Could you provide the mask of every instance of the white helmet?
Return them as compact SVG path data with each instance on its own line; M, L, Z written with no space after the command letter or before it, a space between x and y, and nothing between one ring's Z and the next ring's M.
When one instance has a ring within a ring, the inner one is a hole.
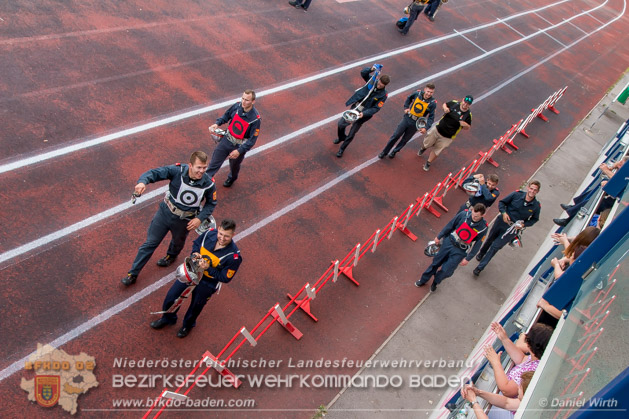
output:
M198 259L193 259L188 256L181 265L177 268L176 273L176 279L180 282L187 284L192 284L190 283L198 284L200 281L200 276L202 275L202 271L199 267Z
M509 243L509 245L513 248L519 248L523 247L523 245L521 239L521 235L518 233Z
M463 184L462 188L470 195L474 195L481 189L481 185L479 181L475 178L473 181Z
M210 229L212 229L216 228L216 222L213 216L210 216L200 224L195 230L197 234L201 235Z
M359 119L360 114L358 111L354 110L348 110L343 112L342 117L346 122L352 123Z
M419 117L416 122L416 126L417 130L419 130L425 128L427 124L427 118L425 117Z
M434 241L429 241L425 249L424 248L424 253L426 256L433 257L437 254L440 248L440 244L438 244Z
M227 132L227 131L218 128L213 131L210 131L211 137L214 141L215 143L219 143L222 138Z

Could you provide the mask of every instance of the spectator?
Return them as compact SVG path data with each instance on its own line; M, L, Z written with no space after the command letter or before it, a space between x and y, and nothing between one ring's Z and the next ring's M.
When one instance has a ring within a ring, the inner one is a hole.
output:
M550 236L565 248L564 253L564 257L560 259L554 258L551 261L551 265L555 270L555 279L558 279L568 266L573 263L576 258L596 239L600 233L600 229L596 227L587 227L573 238L568 238L564 233L555 233Z
M531 327L528 333L521 333L519 339L514 343L509 339L503 327L497 322L492 322L491 327L494 332L515 364L507 374L501 365L500 354L503 352L497 353L492 346L488 345L485 348L485 354L493 369L496 383L499 390L507 397L517 397L522 374L527 371L535 371L553 332L553 328L547 325L537 323Z
M461 390L461 395L470 402L476 418L481 419L489 418L477 401L477 396L482 398L489 402L494 407L490 412L491 417L497 407L511 412L511 416L520 407L520 403L527 389L534 374L533 370L522 373L521 382L518 388L518 394L517 398L510 398L503 395L485 391L478 389L472 384L464 386Z
M607 208L599 214L595 214L592 218L590 222L589 226L593 226L598 228L602 230L604 226L611 211L611 208Z
M585 205L598 189L598 188L588 189L578 196L573 199L575 205L559 204L567 213L568 217L564 218L557 218L552 221L559 226L565 226L578 214L580 209ZM605 186L608 179L612 178L615 172L623 166L625 162L629 160L629 156L626 156L609 167L606 163L602 163L599 167L603 176L603 180L600 184L601 188ZM614 202L613 198L607 196L601 201L594 214L599 214L612 206Z
M600 228L590 226L586 228L573 238L566 237L566 234L556 233L552 234L553 239L565 247L564 254L564 258L560 259L554 258L550 261L554 269L554 275L555 279L559 279L564 272L589 245L597 238L600 233ZM537 304L539 308L556 320L560 318L562 314L561 310L551 304L542 297ZM554 320L549 318L540 317L540 321L547 324L555 324Z

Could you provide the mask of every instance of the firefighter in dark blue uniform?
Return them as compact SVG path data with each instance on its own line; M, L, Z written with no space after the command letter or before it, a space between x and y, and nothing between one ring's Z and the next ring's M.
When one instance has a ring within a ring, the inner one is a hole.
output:
M172 165L150 170L141 175L135 189L135 194L140 195L145 191L147 184L169 179L169 189L150 225L145 243L140 247L131 269L121 282L126 286L135 283L138 275L166 235L170 230L172 238L166 256L157 261L158 266L166 267L171 265L183 248L189 231L195 229L212 214L217 203L216 196L216 189L213 179L206 173L208 157L204 152L198 151L191 155L189 165Z
M403 28L398 28L398 30L401 34L406 35L415 21L421 13L425 6L428 0L414 0L409 6L409 16Z
M499 201L499 208L500 214L496 219L492 228L488 236L477 257L479 264L473 272L477 277L498 251L517 236L520 230L533 225L538 221L541 210L541 204L535 198L540 189L541 185L539 181L534 180L529 183L526 191L515 191Z
M484 204L487 209L493 205L500 193L497 185L499 181L499 177L495 174L489 174L486 180L483 174L476 174L467 178L463 182L463 186L474 182L478 182L480 188L477 192L470 196L468 200L460 207L459 212L473 207L475 204L480 203Z
M381 159L388 154L390 158L394 158L395 154L403 148L417 131L417 120L422 117L426 118L426 126L420 129L421 135L425 134L428 129L430 129L434 121L435 113L437 102L433 97L435 86L433 83L428 83L423 90L419 90L408 96L404 104L404 115L402 120L399 124L383 150L378 156ZM395 147L395 143L402 137L401 141Z
M334 144L342 143L339 150L335 156L342 157L344 151L353 140L355 135L363 124L369 120L376 113L381 109L388 96L385 87L390 81L389 75L382 75L371 83L371 73L376 70L375 66L370 68L365 68L361 70L361 77L368 83L356 91L344 105L351 106L351 109L359 112L359 118L353 122L349 122L342 118L338 121L338 138L333 141ZM346 137L345 128L351 124L349 133Z
M254 106L256 96L254 90L246 90L243 94L240 102L236 103L226 110L223 116L217 119L216 123L209 127L210 133L213 133L215 129L224 124L229 123L226 135L223 136L213 153L208 172L212 177L220 168L225 159L229 158L230 173L223 184L224 187L229 187L237 180L241 164L246 154L255 144L259 134L261 122L261 118Z
M202 258L204 264L200 266L204 271L201 279L192 292L190 305L184 317L182 328L178 331L177 336L183 338L187 336L192 328L196 325L196 320L202 311L207 302L216 291L220 289L220 284L230 282L236 273L242 261L239 249L233 241L236 225L233 220L226 219L222 221L218 228L209 230L200 236L194 241L192 249L192 256ZM189 285L176 280L168 292L163 303L163 311L167 311ZM159 319L151 323L152 328L159 329L176 323L179 306L174 313L166 313Z
M473 208L459 213L445 226L434 240L438 244L442 242L439 251L434 257L432 264L425 271L415 285L420 287L426 284L434 274L434 280L430 288L433 292L437 289L437 285L453 274L459 265L464 266L471 260L478 251L487 232L488 225L483 216L486 210L484 204L476 204Z

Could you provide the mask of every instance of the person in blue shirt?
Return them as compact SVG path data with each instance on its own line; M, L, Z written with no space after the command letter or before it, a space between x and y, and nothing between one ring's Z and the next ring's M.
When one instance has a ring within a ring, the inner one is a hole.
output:
M476 258L480 262L473 272L474 276L479 276L482 271L499 250L519 235L521 230L531 226L538 222L541 210L541 204L537 201L536 196L541 187L541 182L534 180L528 184L526 191L516 191L508 195L503 199L499 201L499 209L500 213L495 222Z
M376 71L377 64L372 67L368 67L361 70L361 76L367 83L362 87L356 90L352 96L344 104L359 113L358 119L350 123L343 118L338 121L337 138L333 140L334 144L342 143L336 155L340 158L348 146L353 140L355 135L364 123L373 117L383 106L388 96L385 87L390 83L390 77L387 75L380 75L373 82L371 73ZM351 128L346 136L345 129L351 125Z
M419 130L420 134L424 134L431 128L434 121L435 111L437 103L433 97L435 86L433 83L429 83L421 90L417 90L408 96L404 104L404 115L402 120L398 125L395 131L384 148L378 156L381 160L388 154L389 158L394 158L396 154L403 148L418 130L416 121L420 118L426 118L426 123L425 127ZM401 141L396 145L401 136Z
M204 271L198 283L193 289L190 305L184 317L182 326L177 333L178 338L183 338L187 336L192 328L196 326L196 321L211 296L220 289L221 284L230 282L235 275L242 261L239 249L233 240L237 224L232 220L226 219L221 222L217 229L211 229L201 235L194 241L191 254L192 258L200 260L200 268ZM166 326L175 324L177 320L177 313L180 307L172 312L168 312L170 308L184 291L191 285L176 279L167 294L162 306L163 314L161 318L149 324L153 329L161 329Z
M488 230L488 225L483 216L486 210L485 205L478 203L470 210L460 212L444 227L434 240L440 247L431 264L415 284L418 288L424 286L434 275L434 280L430 288L432 292L436 291L437 285L447 278L452 276L459 265L464 266L476 255Z
M480 184L480 189L475 193L469 197L467 201L460 207L459 212L472 207L477 203L483 203L487 209L492 206L500 194L500 192L497 186L499 179L498 175L494 174L489 174L485 180L484 174L476 174L467 178L463 182L463 186L476 181Z
M213 153L211 161L207 170L209 175L213 177L220 168L225 159L229 159L230 173L223 184L224 187L231 187L238 177L241 164L246 154L255 144L259 135L261 123L261 119L260 115L254 106L256 95L253 90L247 89L243 94L240 102L236 103L226 110L223 116L217 119L216 123L208 128L212 135L218 127L228 122L227 132L221 139Z

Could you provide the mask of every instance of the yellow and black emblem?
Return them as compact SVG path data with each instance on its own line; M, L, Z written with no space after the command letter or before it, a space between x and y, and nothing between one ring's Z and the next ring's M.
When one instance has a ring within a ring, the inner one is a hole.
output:
M419 95L413 103L410 109L410 114L417 117L423 117L426 112L428 107L428 103L420 99Z

